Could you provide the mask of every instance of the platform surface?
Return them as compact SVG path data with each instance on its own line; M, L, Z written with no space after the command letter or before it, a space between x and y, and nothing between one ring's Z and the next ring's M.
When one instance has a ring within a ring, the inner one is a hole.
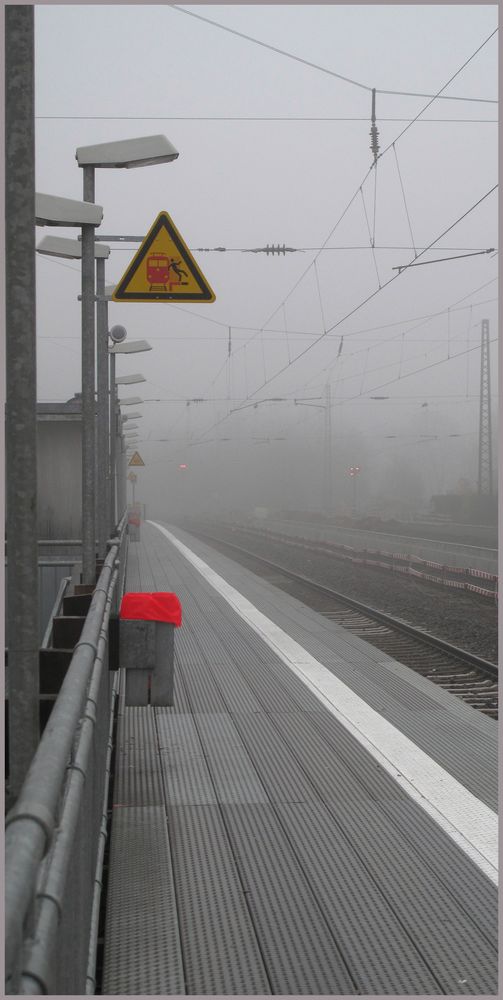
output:
M183 606L183 626L175 632L175 700L172 708L119 708L104 964L103 994L485 995L497 993L497 890L493 871L467 850L464 835L441 823L426 796L410 795L410 785L367 747L259 633L265 615L274 641L286 633L323 675L356 695L364 728L367 709L373 709L386 731L396 734L397 755L405 737L442 777L432 796L459 789L475 807L474 829L484 816L490 830L496 804L497 724L176 527L164 526L211 570L209 579L154 525L141 526L141 541L129 545L126 591L175 591ZM212 570L256 609L257 629L241 616L210 580Z

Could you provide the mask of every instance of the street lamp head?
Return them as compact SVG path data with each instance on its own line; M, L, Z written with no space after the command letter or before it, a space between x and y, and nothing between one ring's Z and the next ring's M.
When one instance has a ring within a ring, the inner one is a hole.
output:
M135 396L130 397L122 398L119 401L121 407L124 406L135 405L139 404L143 402L142 398Z
M114 325L109 331L109 335L115 345L121 343L127 338L127 331L125 327L121 325Z
M109 347L109 353L113 354L126 353L134 353L152 350L152 346L142 339L141 341L133 341L122 343L116 343L113 347Z
M69 239L60 237L44 236L36 248L37 252L44 255L52 256L67 259L81 259L82 255L82 241ZM94 254L95 258L108 258L110 253L110 247L102 243L94 243Z
M36 224L40 226L52 226L79 227L83 225L90 225L99 226L103 218L103 210L102 206L91 203L44 194L35 193L35 210Z
M131 168L157 164L171 161L177 158L179 153L164 135L156 135L76 148L76 158L80 167L92 166L98 168Z
M144 376L140 374L132 374L130 375L125 375L116 377L115 381L117 385L128 385L138 383L145 382L146 380Z

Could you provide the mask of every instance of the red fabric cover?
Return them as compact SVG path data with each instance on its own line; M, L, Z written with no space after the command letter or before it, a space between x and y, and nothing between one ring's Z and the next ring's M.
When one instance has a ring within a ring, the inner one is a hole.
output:
M167 622L179 627L182 622L182 609L178 597L173 593L156 592L150 593L146 592L136 593L126 593L122 599L119 617L123 619L134 619Z

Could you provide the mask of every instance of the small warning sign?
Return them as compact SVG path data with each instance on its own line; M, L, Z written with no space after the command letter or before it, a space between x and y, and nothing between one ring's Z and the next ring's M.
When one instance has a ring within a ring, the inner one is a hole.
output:
M145 302L149 301L164 302L180 301L191 302L215 302L215 295L169 215L165 212L160 212L113 293L111 300L121 302Z
M144 466L145 464L142 459L138 452L135 451L130 460L128 464L130 466Z

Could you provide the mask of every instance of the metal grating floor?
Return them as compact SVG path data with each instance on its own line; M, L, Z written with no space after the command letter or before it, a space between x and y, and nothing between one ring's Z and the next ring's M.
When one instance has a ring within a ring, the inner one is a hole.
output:
M104 994L259 994L296 995L415 994L488 995L497 993L497 889L454 843L354 739L154 527L142 525L141 542L130 546L127 590L175 590L182 602L184 623L175 635L176 663L175 704L172 708L120 708L104 960ZM478 786L478 796L491 805L496 797L496 725L397 664L379 661L367 645L177 529L186 544L359 693L428 751L450 772Z

